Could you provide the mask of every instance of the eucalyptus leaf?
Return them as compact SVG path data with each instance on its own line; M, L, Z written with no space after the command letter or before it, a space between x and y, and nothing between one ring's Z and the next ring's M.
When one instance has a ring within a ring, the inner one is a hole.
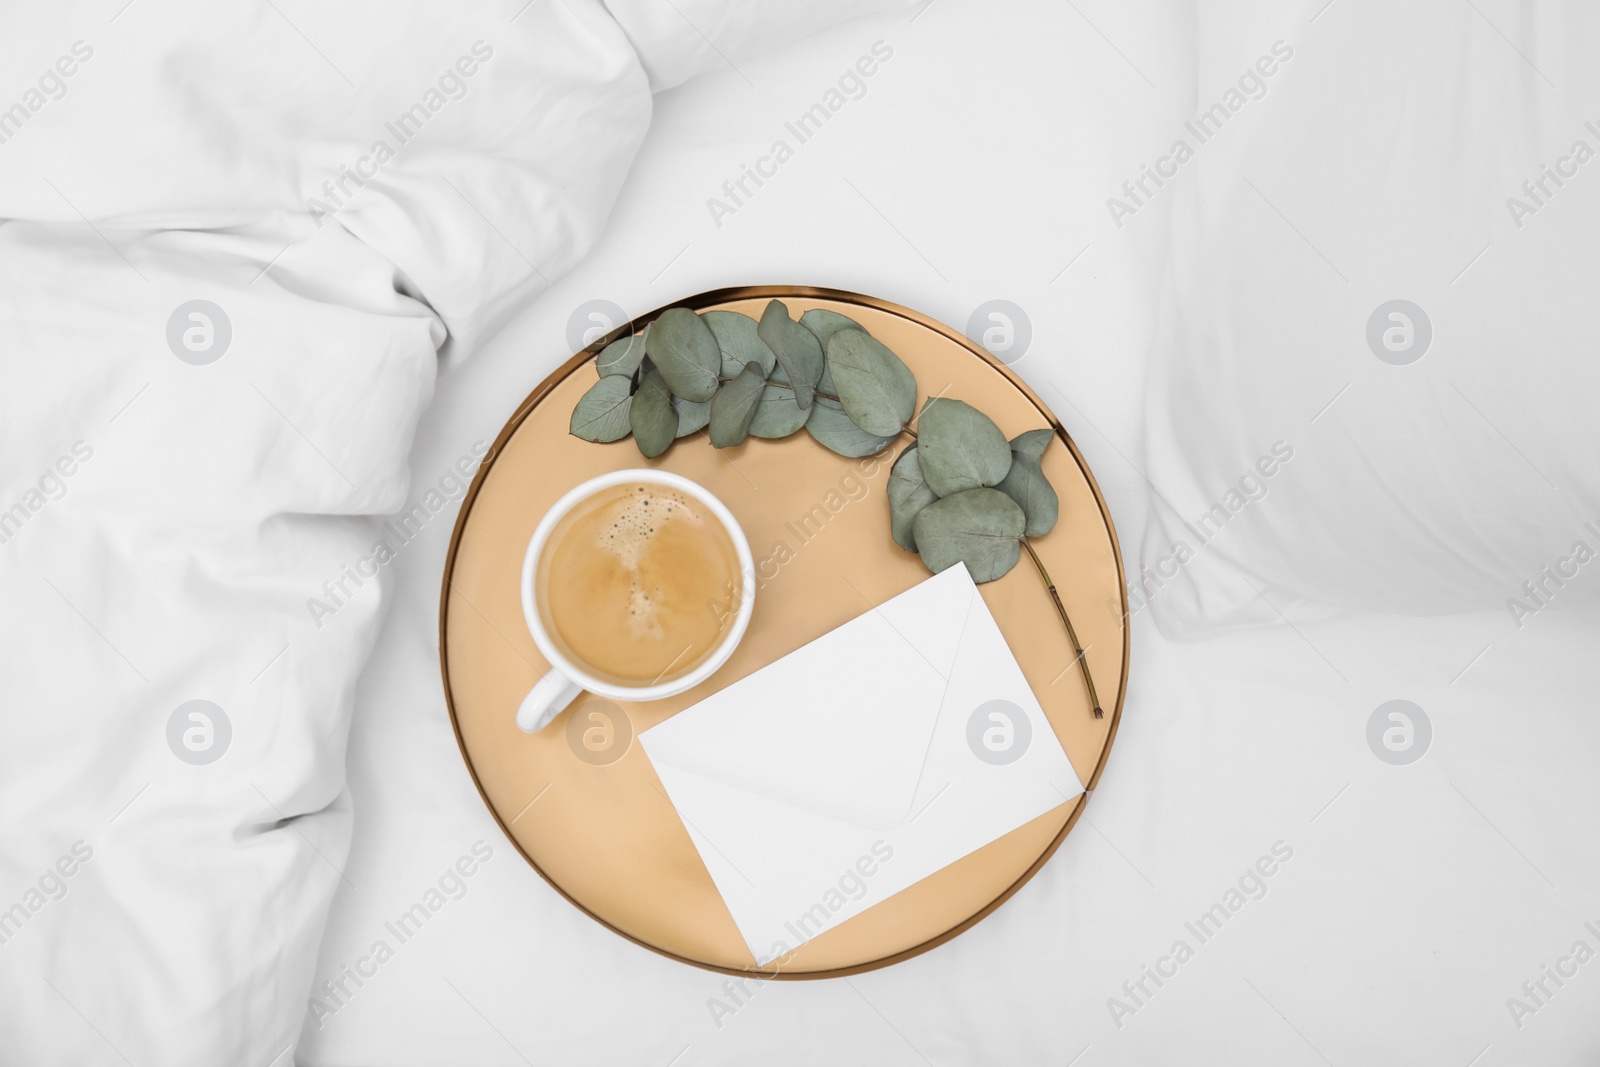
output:
M820 398L811 406L805 428L819 443L840 455L850 458L857 458L876 454L892 443L894 437L873 435L857 426L836 402Z
M800 323L816 336L824 351L825 356L822 373L815 386L815 392L836 398L838 394L826 356L827 344L832 335L842 329L865 330L860 325L847 317L824 309L813 309L801 315ZM779 368L778 374L768 376L782 384L789 384Z
M1029 457L1037 462L1042 460L1042 456L1048 445L1055 437L1054 429L1045 428L1023 432L1011 440L1010 447L1014 454Z
M965 490L999 485L1009 471L1012 461L1010 444L993 421L981 412L961 401L936 396L925 404L916 427L922 471L929 486L940 498Z
M936 574L958 563L965 563L975 583L992 581L1009 572L1019 559L1026 520L1021 508L1005 494L994 488L973 488L939 499L921 509L913 522L914 538L924 564Z
M837 398L838 394L832 375L831 369L825 354L822 373L815 387L815 392L822 394L829 398Z
M644 356L645 341L643 334L634 334L614 342L600 352L595 361L596 370L601 377L612 376L626 376L631 377L638 368Z
M844 410L858 426L872 434L892 436L900 433L915 411L917 383L910 369L889 349L863 331L845 329L835 332L826 345L827 364Z
M710 439L713 446L719 448L735 446L744 442L765 386L764 374L760 365L752 361L732 379L721 386L711 403Z
M831 372L831 368L826 358L826 349L829 338L840 329L853 329L865 332L861 326L845 316L821 309L813 309L804 313L799 321L817 337L825 353L822 373L815 386L815 392L834 398L838 396ZM769 380L781 385L789 385L788 378L780 366L776 371L769 371Z
M887 494L890 508L891 534L895 542L908 551L917 551L913 527L915 517L925 507L938 499L923 478L916 445L912 444L903 451L891 469L887 485Z
M607 443L619 440L630 433L631 381L628 377L608 376L600 379L580 398L571 415L570 432L581 439L598 443Z
M650 375L654 369L654 364L647 354L642 360L638 368L633 375L633 387L636 392L638 385L642 383L644 379Z
M675 438L678 425L678 413L673 409L671 393L659 370L652 370L644 379L633 399L630 412L630 425L637 445L641 453L648 458L659 456L669 447Z
M764 376L771 376L776 366L776 356L758 334L756 320L738 312L712 311L701 316L715 337L721 353L721 375L732 379L750 362L758 363Z
M687 308L670 308L655 319L646 339L646 351L671 393L694 402L709 401L716 392L722 362L721 351L715 336L701 317Z
M784 438L796 432L806 425L809 412L799 407L792 388L769 381L762 393L749 429L751 435L759 438L770 439Z
M778 300L769 301L758 326L758 335L772 351L784 373L784 382L795 390L797 402L801 408L811 408L815 388L822 377L824 369L823 351L820 343L812 332L790 318L786 305Z
M828 398L837 398L837 393L826 358L825 357L822 374L814 388L814 394L820 394ZM769 374L769 382L786 387L790 384L783 367L779 366Z
M844 315L824 309L813 309L803 313L799 322L815 334L825 350L831 337L840 330L849 329L866 333L865 327Z
M1025 534L1030 537L1040 537L1050 532L1058 521L1059 503L1056 493L1043 473L1038 460L1020 452L1014 452L1012 465L1006 476L997 487L1021 507L1026 518Z
M678 420L675 438L682 438L702 429L709 423L712 401L692 402L679 397L673 397L671 403L677 414Z

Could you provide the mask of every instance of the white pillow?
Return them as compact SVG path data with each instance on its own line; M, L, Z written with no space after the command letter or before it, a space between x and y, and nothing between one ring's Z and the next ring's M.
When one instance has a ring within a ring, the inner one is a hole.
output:
M1554 7L1537 35L1509 20L1496 29L1471 5L1436 8L1340 5L1277 46L1268 39L1202 57L1198 113L1242 86L1244 104L1202 143L1185 127L1195 155L1144 202L1169 197L1173 218L1171 266L1150 377L1147 474L1161 500L1129 577L1134 612L1150 608L1168 633L1352 607L1429 613L1495 606L1513 631L1552 607L1593 606L1600 597L1600 444L1594 426L1600 332L1591 309L1600 278L1600 123L1573 102L1594 99L1591 49L1600 44L1593 21ZM1272 78L1240 81L1257 56L1278 58Z

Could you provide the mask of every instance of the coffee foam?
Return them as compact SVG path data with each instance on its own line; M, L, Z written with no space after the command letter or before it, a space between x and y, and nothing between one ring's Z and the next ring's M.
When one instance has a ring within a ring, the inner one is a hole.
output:
M702 520L683 495L673 490L641 485L615 506L608 525L596 537L598 547L616 556L631 578L628 609L632 626L636 633L659 637L663 629L656 617L657 607L641 581L640 564L647 546L659 527L670 521L685 520L699 524Z

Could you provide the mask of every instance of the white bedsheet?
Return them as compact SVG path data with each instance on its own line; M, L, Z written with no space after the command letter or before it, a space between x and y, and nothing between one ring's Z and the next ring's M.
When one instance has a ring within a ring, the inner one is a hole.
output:
M1133 679L1117 746L1085 820L1030 885L976 928L923 957L847 981L766 984L751 996L622 941L561 900L504 843L460 763L438 686L437 584L464 471L530 388L563 359L599 300L634 314L704 288L763 280L834 285L894 298L960 327L996 297L1025 309L1031 342L1006 354L1074 432L1110 501L1132 572L1149 562L1145 374L1172 254L1164 199L1118 230L1105 204L1237 70L1288 30L1308 61L1328 20L1370 17L1360 2L1214 5L936 1L918 14L850 22L762 60L737 47L785 42L848 5L580 2L474 9L135 4L14 9L0 17L0 107L10 106L81 41L94 50L0 148L0 218L0 245L0 509L23 501L29 517L1 550L0 920L15 903L28 914L0 946L0 1063L322 1064L1147 1063L1582 1064L1599 1055L1600 962L1555 983L1546 976L1600 920L1593 615L1559 605L1514 631L1501 611L1425 619L1357 613L1312 623L1297 616L1193 645L1166 642L1143 610L1134 617ZM416 141L318 231L304 203L369 154L374 133L420 100L480 37L496 50ZM764 185L728 192L847 71L881 44L892 55ZM430 518L318 628L306 603L371 553L372 520L422 503ZM227 308L233 351L207 368L180 363L166 346L167 315L197 296ZM234 735L221 761L192 767L168 749L167 718L193 698L225 706ZM1413 700L1431 717L1430 751L1409 767L1382 762L1366 740L1373 710L1389 699ZM1533 52L1541 9L1475 0L1482 31ZM1241 904L1204 943L1188 928L1233 891ZM439 905L403 942L386 927L421 901ZM1143 969L1169 967L1178 940L1194 951L1158 986ZM1316 61L1362 68L1351 46ZM707 77L650 101L700 68Z
M494 850L460 895L327 1017L307 1022L306 1064L742 1064L1323 1064L1585 1064L1597 1053L1600 973L1592 962L1518 1028L1506 1003L1597 922L1596 818L1593 617L1555 609L1517 633L1499 611L1429 619L1357 613L1324 622L1289 621L1192 644L1165 641L1147 609L1135 614L1131 690L1112 760L1082 824L1028 887L977 927L923 957L847 981L769 984L738 1005L719 976L674 964L615 937L559 898L503 842L462 768L436 688L437 581L450 531L441 520L396 567L395 600L359 694L349 769L357 810L348 887L336 898L316 978L334 980L479 840ZM1144 373L1168 257L1161 200L1119 232L1104 204L1223 82L1197 84L1194 11L1179 5L935 4L916 18L845 25L765 61L745 62L660 98L652 133L595 254L470 363L444 377L413 456L413 497L495 427L567 352L568 315L604 298L636 314L688 292L757 280L816 282L882 294L963 326L982 301L1010 298L1030 315L1033 341L1017 367L1071 428L1108 495L1131 571L1145 561ZM895 56L829 127L718 227L704 203L879 38ZM1315 22L1317 4L1255 6L1205 23L1247 62L1289 28L1310 42L1325 20L1365 14L1342 0ZM1432 719L1431 751L1411 767L1382 763L1365 740L1371 713L1391 698L1415 701ZM1187 930L1280 843L1294 853L1204 945ZM1126 992L1182 938L1196 951L1175 976L1136 1003Z
M304 1062L317 1065L553 1062L706 1064L1065 1064L1254 1064L1368 1064L1469 1063L1561 1065L1592 1062L1600 988L1592 962L1518 1028L1506 1002L1581 940L1600 948L1597 851L1600 799L1593 772L1600 734L1587 696L1600 681L1591 653L1600 624L1576 614L1551 619L1535 640L1500 641L1457 678L1504 622L1494 613L1426 619L1374 616L1234 633L1205 642L1169 643L1143 615L1135 624L1135 676L1111 763L1079 827L1030 885L972 930L921 957L850 980L757 985L753 994L730 993L723 977L666 961L597 926L549 889L500 838L450 751L448 725L405 713L428 680L426 605L403 587L374 661L354 733L351 774L359 811L349 873L363 889L338 895L317 973L328 980L359 960L476 840L493 847L493 858L375 976L305 1034ZM1410 767L1382 763L1365 743L1369 714L1388 699L1412 700L1432 719L1431 750ZM1190 930L1233 890L1243 893L1237 913ZM1243 881L1261 860L1289 854L1270 877ZM1143 968L1177 971L1157 987ZM1181 965L1170 959L1179 940L1193 952ZM1137 1000L1123 986L1144 980Z

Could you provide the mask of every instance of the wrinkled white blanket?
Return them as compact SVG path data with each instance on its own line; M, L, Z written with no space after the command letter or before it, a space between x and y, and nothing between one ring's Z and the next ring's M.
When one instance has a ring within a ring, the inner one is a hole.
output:
M441 361L459 357L585 253L601 227L651 117L651 90L852 12L842 0L805 5L575 0L494 5L134 2L13 7L0 16L0 656L4 683L0 704L0 1063L267 1064L291 1062L329 899L341 879L350 826L342 766L353 690L383 611L383 596L351 594L385 578L372 522L407 499L406 454Z

